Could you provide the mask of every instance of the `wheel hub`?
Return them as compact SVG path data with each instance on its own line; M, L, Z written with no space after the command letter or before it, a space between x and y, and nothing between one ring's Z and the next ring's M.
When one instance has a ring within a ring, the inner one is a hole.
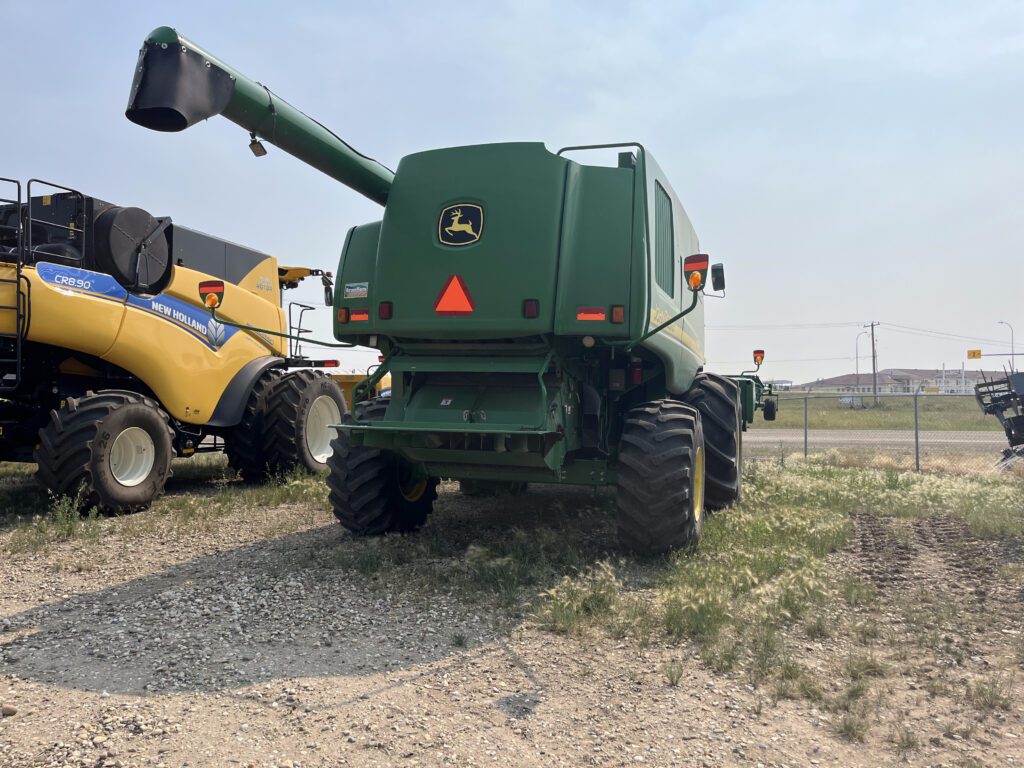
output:
M109 457L109 466L114 479L124 487L134 487L142 483L149 475L155 463L155 444L148 432L140 427L129 427L121 432L111 445Z
M313 460L321 464L325 464L332 452L331 443L335 436L336 431L328 425L341 423L341 412L336 401L328 395L320 395L312 403L307 413L304 430L306 447Z

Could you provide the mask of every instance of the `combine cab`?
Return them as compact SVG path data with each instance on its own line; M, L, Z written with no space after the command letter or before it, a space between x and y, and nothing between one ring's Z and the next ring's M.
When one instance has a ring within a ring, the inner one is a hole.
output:
M667 176L647 149L637 143L567 148L554 154L535 142L441 148L404 157L395 173L355 151L323 126L166 26L151 33L141 51L127 111L128 119L155 130L176 132L219 113L246 129L262 155L261 139L273 143L384 206L383 219L350 229L342 253L334 298L336 338L380 349L383 363L355 392L355 410L335 441L328 482L335 515L351 532L364 535L413 530L426 522L439 478L458 479L466 490L521 490L528 482L617 487L620 540L635 551L654 553L697 542L706 510L728 506L741 498L743 430L762 406L770 418L776 405L755 373L729 377L705 371L704 290L725 291L724 270L702 253L696 233ZM386 375L391 375L391 397L368 398L365 393ZM593 151L613 155L611 164L584 161Z
M289 357L281 338L239 329L209 318L199 286L206 285L231 298L230 318L281 332L287 329L281 304L281 288L318 271L281 268L273 257L191 230L137 208L118 206L64 187L31 180L25 189L16 181L2 180L8 192L0 202L0 460L37 462L39 483L55 495L79 496L85 505L117 513L145 508L163 490L173 458L225 447L232 465L253 481L298 466L325 468L334 432L330 427L348 410L336 382L311 370L285 371L306 362Z

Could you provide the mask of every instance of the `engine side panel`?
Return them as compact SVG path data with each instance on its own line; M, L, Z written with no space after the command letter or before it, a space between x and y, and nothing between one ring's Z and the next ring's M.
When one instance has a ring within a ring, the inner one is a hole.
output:
M254 359L284 354L284 339L244 331L212 321L207 311L199 306L198 283L210 276L181 267L175 270L174 280L165 293L151 297L129 295L110 276L66 266L43 263L23 271L31 286L31 315L28 340L92 354L118 366L144 381L171 415L184 422L204 425L212 416L222 394L241 368ZM262 299L246 289L227 282L222 313L226 319L280 332L285 330L285 317L280 307Z

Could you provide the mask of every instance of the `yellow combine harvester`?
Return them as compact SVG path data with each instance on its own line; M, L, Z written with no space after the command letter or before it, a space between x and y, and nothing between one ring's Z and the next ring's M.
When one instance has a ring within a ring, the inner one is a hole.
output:
M300 466L315 472L325 468L336 425L348 408L336 380L310 369L318 363L290 355L283 334L303 332L290 327L281 305L282 289L319 275L330 298L330 274L315 269L280 267L275 258L183 227L137 208L116 206L57 185L29 181L24 201L20 182L2 179L8 194L0 198L0 461L35 461L40 485L57 495L80 496L83 504L117 512L144 509L163 490L174 457L225 448L231 465L253 481ZM223 320L270 331L264 334L211 320L199 291L200 282L224 298Z

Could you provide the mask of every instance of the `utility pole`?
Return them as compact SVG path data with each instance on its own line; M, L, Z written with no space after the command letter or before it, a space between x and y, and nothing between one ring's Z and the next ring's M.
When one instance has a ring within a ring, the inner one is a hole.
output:
M860 383L859 372L859 338L864 335L867 335L867 331L862 331L857 336L855 340L855 364L856 386L859 392Z
M875 334L875 327L881 323L873 321L865 326L870 328L872 352L872 383L874 406L877 407L879 403L878 394L877 363L876 341Z

